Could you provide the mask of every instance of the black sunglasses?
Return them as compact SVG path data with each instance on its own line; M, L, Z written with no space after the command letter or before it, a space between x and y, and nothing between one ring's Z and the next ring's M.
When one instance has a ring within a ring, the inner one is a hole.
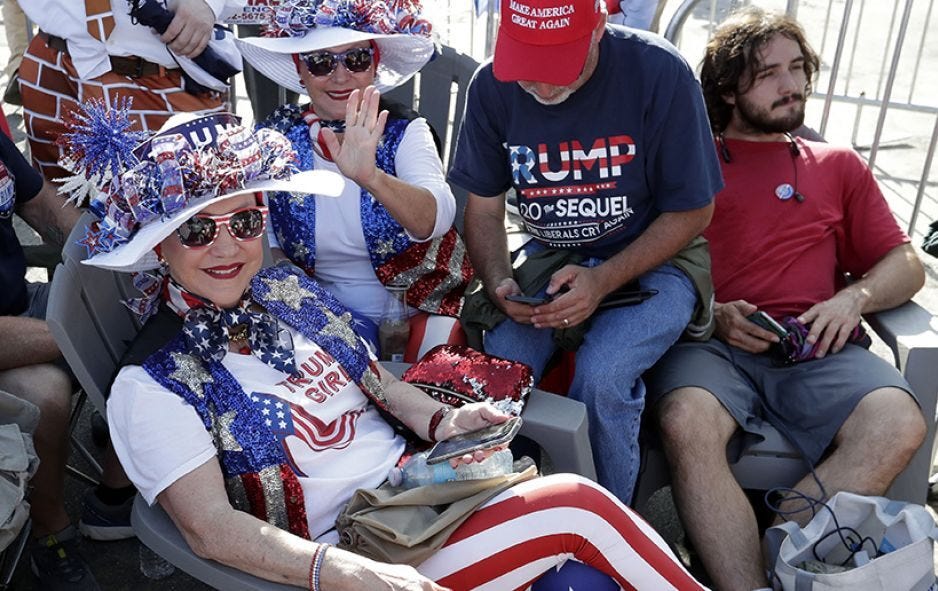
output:
M358 47L339 53L334 53L324 50L307 53L300 56L313 76L322 77L332 75L341 60L348 72L357 73L365 72L372 67L374 52L373 47Z
M187 248L199 248L211 245L217 237L220 225L226 226L231 236L238 241L249 241L260 237L264 232L267 206L250 206L227 214L215 216L207 214L198 214L190 218L179 227L176 232L182 245Z

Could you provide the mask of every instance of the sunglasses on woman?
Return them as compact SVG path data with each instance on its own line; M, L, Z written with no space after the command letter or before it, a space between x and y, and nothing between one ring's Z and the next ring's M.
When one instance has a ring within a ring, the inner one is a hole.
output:
M307 53L300 56L313 76L322 77L331 75L336 69L340 60L349 72L356 73L364 72L371 68L373 61L374 51L373 47L360 47L350 49L340 53L335 53L324 50Z
M236 240L244 242L253 240L260 237L264 233L266 216L269 209L265 206L251 206L222 215L198 214L190 218L179 227L176 232L182 245L187 248L198 248L210 246L217 237L220 226L226 226L230 235Z

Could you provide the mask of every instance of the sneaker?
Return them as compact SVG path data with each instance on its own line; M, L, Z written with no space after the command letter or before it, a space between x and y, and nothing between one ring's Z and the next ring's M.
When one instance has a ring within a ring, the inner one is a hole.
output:
M77 537L73 525L58 534L43 537L31 543L30 562L31 571L39 580L40 588L46 591L101 591L88 565L77 550Z
M97 496L93 488L86 491L82 503L82 514L78 526L82 534L91 539L99 541L114 541L136 537L131 525L130 516L134 497L132 496L120 505L109 505L102 502Z

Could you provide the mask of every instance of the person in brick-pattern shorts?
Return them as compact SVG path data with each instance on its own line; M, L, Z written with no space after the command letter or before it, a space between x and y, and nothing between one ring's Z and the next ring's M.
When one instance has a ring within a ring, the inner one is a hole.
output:
M182 86L182 72L167 49L167 45L178 53L191 47L192 56L202 51L211 31L212 20L220 16L225 0L180 0L175 6L176 14L189 19L181 28L172 26L162 38L147 27L130 21L128 1L124 0L74 2L59 0L40 0L23 6L29 17L40 26L40 33L31 41L20 69L20 87L23 99L25 129L29 140L32 162L52 182L69 174L57 164L63 149L54 142L64 131L64 120L80 103L93 98L103 99L107 105L114 106L119 98L130 97L133 101L131 115L141 130L157 130L173 113L188 112L203 114L227 110L227 96L223 93L211 92L197 95L186 92Z

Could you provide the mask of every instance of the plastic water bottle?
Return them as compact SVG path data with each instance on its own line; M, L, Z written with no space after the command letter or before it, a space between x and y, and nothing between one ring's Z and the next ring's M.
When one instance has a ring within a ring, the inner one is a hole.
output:
M467 464L460 464L455 470L458 480L469 480L484 479L507 474L513 472L513 457L512 452L508 449L504 449L496 452L481 462L474 462Z
M506 449L496 452L481 462L474 462L470 464L461 464L455 469L451 467L448 461L432 464L426 464L427 453L423 452L416 454L401 468L393 468L389 473L388 478L390 485L409 488L458 480L484 479L512 472L513 458L510 450Z
M170 563L151 550L151 549L141 542L139 545L139 570L148 580L161 580L170 576L174 573L175 567Z

